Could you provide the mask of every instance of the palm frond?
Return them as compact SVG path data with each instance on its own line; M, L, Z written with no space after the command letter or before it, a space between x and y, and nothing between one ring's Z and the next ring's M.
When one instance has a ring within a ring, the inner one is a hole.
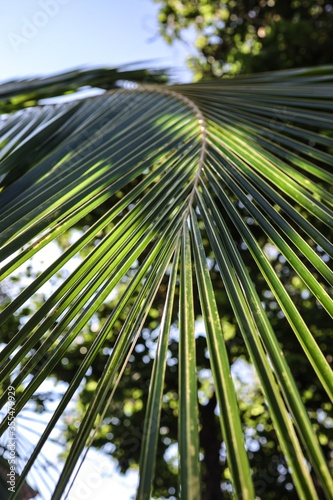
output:
M332 400L333 374L310 326L306 324L286 286L272 265L260 241L271 242L331 320L333 275L329 263L333 255L331 240L333 221L332 198L333 121L332 116L333 66L186 85L161 86L144 84L132 89L112 89L102 95L67 103L39 106L5 116L1 128L0 198L2 278L10 277L24 263L71 228L81 227L88 216L94 213L94 222L0 313L0 324L4 323L76 256L87 255L10 340L2 351L1 381L19 389L15 411L20 412L62 359L79 334L113 292L118 294L117 305L95 338L18 480L22 485L34 461L114 328L119 332L96 391L85 414L52 498L61 498L96 425L101 422L162 283L168 279L157 350L151 380L140 463L140 482L137 499L149 499L154 472L169 332L172 324L179 322L179 497L200 498L200 458L194 318L200 313L204 319L207 343L234 496L252 500L254 493L235 387L231 376L229 355L220 321L221 316L207 259L213 257L251 360L255 368L283 452L300 498L319 498L322 490L328 499L333 491L331 476L319 442L278 339L236 239L246 245L255 266L280 307L304 353L309 368ZM3 111L15 95L18 103L37 102L37 96L58 95L86 84L101 86L133 75L103 70L83 73L75 72L40 81L9 83L0 88ZM198 289L199 311L194 307ZM326 254L325 260L317 252L318 247ZM1 432L6 430L6 420L2 421ZM5 390L0 403L7 402Z
M121 87L121 81L128 81L134 83L165 83L168 79L168 69L147 69L144 62L139 62L134 64L130 64L115 68L100 68L88 70L77 69L45 78L32 78L28 80L16 80L3 83L0 90L0 113L8 113L38 105L41 100L71 94L88 87L108 90Z

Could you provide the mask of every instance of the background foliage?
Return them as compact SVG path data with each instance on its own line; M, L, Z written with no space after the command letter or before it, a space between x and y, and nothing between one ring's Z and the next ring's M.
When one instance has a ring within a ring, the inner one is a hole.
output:
M226 73L249 73L333 63L330 39L333 28L333 6L330 1L320 0L291 1L283 0L251 0L241 1L227 0L222 2L218 0L155 0L161 7L159 16L160 30L165 39L171 43L177 39L185 41L194 37L198 56L189 58L189 65L194 70L196 78L219 76Z

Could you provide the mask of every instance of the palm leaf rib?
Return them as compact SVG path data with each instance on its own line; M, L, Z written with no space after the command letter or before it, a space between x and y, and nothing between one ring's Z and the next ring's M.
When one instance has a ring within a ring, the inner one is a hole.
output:
M250 309L243 296L242 291L233 272L231 263L224 253L225 262L219 261L219 267L224 280L237 318L241 327L244 340L258 374L262 377L261 382L264 393L269 405L272 419L282 448L290 466L293 470L295 485L300 495L304 497L307 492L311 492L311 495L316 495L312 483L302 459L302 453L295 434L292 432L290 420L286 409L275 382L273 374L270 368L257 332L257 326L253 320ZM218 256L217 249L214 254Z
M191 252L189 231L186 225L183 230L181 248L181 262L179 308L179 406L178 437L180 460L179 498L195 499L200 497L200 479L198 418L196 368L196 359L194 329L194 313Z
M34 449L28 452L18 478L16 499L49 437L75 398L104 347L109 347L97 387L85 411L51 498L58 499L67 494L86 453L103 424L142 330L146 327L153 304L162 302L157 348L151 375L141 447L138 500L152 498L171 329L177 330L178 356L178 498L202 498L200 431L198 389L200 382L195 320L202 315L222 435L226 451L233 498L254 499L256 493L241 413L242 401L231 375L232 357L220 318L230 309L238 326L239 339L257 373L258 383L299 498L332 498L333 485L327 461L277 331L279 323L262 302L262 290L269 290L318 387L333 401L332 371L314 325L305 321L293 298L292 280L296 278L329 322L333 314L333 273L331 268L333 216L332 185L333 67L292 71L184 85L147 85L140 71L122 73L142 83L131 89L118 88L119 70L76 72L39 81L8 83L0 89L0 109L13 111L22 103L73 91L88 83L109 89L104 94L68 103L37 106L5 115L0 130L0 256L3 263L0 274L5 284L36 256L76 228L79 235L73 243L65 243L62 253L46 266L0 313L2 329L55 277L75 260L76 266L58 281L45 300L18 330L11 333L2 351L0 382L17 388L16 412L25 410L43 382L56 373L63 359L71 354L78 339L106 304L112 304L109 315L96 333ZM290 276L289 283L265 249L270 244L284 263ZM1 434L7 430L6 417L0 425ZM226 301L220 306L220 293L226 294ZM7 394L3 391L0 401L5 406Z
M162 248L163 241L158 241L155 245L150 254L145 260L140 269L137 273L131 284L120 299L117 307L109 318L103 329L99 334L83 362L80 367L80 368L59 405L52 419L45 430L39 444L36 448L31 456L30 460L22 474L22 476L27 473L29 468L37 457L40 449L47 438L53 429L55 424L60 417L73 396L97 352L101 347L112 327L116 321L120 313L127 303L145 275L150 264L151 258L156 259Z
M246 337L245 342L249 343L248 350L253 353L253 364L257 364L255 352L250 342L251 336L254 337L255 347L260 353L260 364L265 358L256 329L258 329L261 339L275 370L275 375L281 387L289 409L295 417L295 425L302 428L300 432L305 447L312 448L309 455L319 475L323 474L323 484L327 484L327 493L329 493L331 478L323 456L317 441L306 412L298 393L293 377L285 361L273 332L246 269L242 264L242 260L225 223L216 211L215 203L210 199L209 204L215 213L214 219L218 221L218 227L220 231L210 228L208 207L204 205L203 200L199 200L201 212L213 238L212 243L216 248L215 255L219 258L220 268L227 270L234 267L236 272L240 274L238 278L243 285L246 291L245 299L252 311L257 328L248 329L243 332ZM303 470L300 475L304 475L304 464L302 464L302 453L294 431L283 429L283 422L287 429L290 425L289 417L283 406L282 399L276 408L271 402L272 412L272 418L276 420L276 430L280 432L281 446L285 446L286 455L291 454L291 462L300 457L300 463L295 465ZM271 375L270 381L263 380L263 389L269 402L273 393L278 397L278 391L274 387L274 379ZM305 484L304 495L311 490L311 495L316 495L312 486ZM215 234L219 232L224 235L224 242L218 241ZM292 436L291 443L285 443L285 436ZM238 299L242 296L241 290L233 295ZM247 321L250 325L253 320L249 318L249 310ZM227 259L226 254L230 260L223 263L220 259ZM265 373L271 371L267 363ZM258 366L257 372L262 373ZM235 314L237 314L236 305L235 303ZM277 409L277 416L273 415ZM231 280L236 283L238 279ZM308 476L307 481L312 482ZM208 193L206 196L208 202ZM243 325L247 323L243 321Z
M162 403L164 379L167 362L167 355L169 335L171 325L175 288L177 279L179 256L179 246L177 246L173 262L163 314L161 322L161 329L156 357L154 361L146 412L144 434L140 457L140 466L141 474L137 494L137 500L148 500L151 494L156 458L160 418Z
M230 456L229 460L232 477L235 477L235 493L240 498L252 498L254 493L251 479L249 466L243 443L243 438L241 424L238 412L237 401L231 375L227 352L223 339L218 312L204 252L203 244L195 215L192 210L191 219L191 226L193 230L193 244L196 272L202 309L207 331L207 341L211 355L212 368L221 412L221 427Z

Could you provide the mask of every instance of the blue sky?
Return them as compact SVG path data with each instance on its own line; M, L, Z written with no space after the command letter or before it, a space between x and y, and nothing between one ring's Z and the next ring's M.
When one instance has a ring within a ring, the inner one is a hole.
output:
M191 49L180 42L171 47L159 36L157 22L158 5L151 0L16 0L12 2L0 2L0 14L2 27L0 35L1 59L0 82L16 77L43 75L79 67L100 66L115 66L125 63L141 60L154 60L154 66L165 66L185 68L185 60ZM182 77L190 80L190 74L185 72Z

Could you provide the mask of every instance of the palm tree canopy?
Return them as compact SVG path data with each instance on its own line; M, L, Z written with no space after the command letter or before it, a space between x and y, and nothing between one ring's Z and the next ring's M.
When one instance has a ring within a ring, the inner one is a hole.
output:
M85 326L113 291L120 291L116 306L96 336L20 476L17 487L25 481L26 475L116 324L118 336L72 445L52 498L60 499L86 446L91 444L93 428L101 422L162 283L166 282L159 337L151 378L141 451L138 499L150 498L154 471L170 329L177 322L179 400L178 405L179 497L200 498L200 459L195 331L198 299L203 322L234 497L253 500L255 494L234 385L211 272L207 257L213 254L220 277L263 392L278 439L300 498L331 498L333 487L328 465L283 352L234 235L238 234L298 341L312 373L332 401L333 383L331 368L311 328L306 324L257 236L262 235L273 244L331 321L333 274L329 264L333 255L332 236L333 66L303 70L287 71L182 85L162 85L147 82L147 73L111 70L80 72L27 82L9 82L0 89L1 109L5 114L20 107L33 106L3 116L1 127L0 199L1 276L7 278L42 249L102 206L98 218L0 313L1 325L10 318L76 255L88 248L85 258L10 339L2 352L1 380L17 389L16 413L21 411L45 379L50 375ZM98 96L56 104L38 105L38 98L61 95L84 85L100 86L109 90ZM121 87L118 81L131 78L142 83ZM119 319L126 310L126 318L119 326ZM1 429L4 433L7 423L4 418ZM3 392L2 403L6 402L7 392Z

